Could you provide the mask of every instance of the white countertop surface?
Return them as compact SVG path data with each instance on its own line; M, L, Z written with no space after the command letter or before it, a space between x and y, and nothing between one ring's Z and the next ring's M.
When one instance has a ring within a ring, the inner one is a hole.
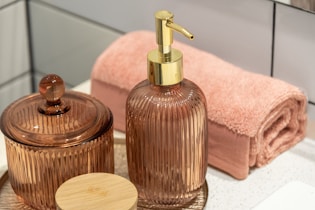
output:
M206 177L209 189L208 201L205 209L224 210L242 210L253 209L257 210L266 209L270 210L275 209L298 209L304 210L311 209L315 209L315 139L306 138L294 147L279 156L269 164L263 167L252 170L249 176L245 180L239 181L226 174L219 171L211 167L208 168ZM0 133L0 176L7 169L6 164L5 146L2 133ZM73 89L75 90L87 93L90 93L90 81L86 81ZM114 134L116 138L124 138L124 134L116 131Z

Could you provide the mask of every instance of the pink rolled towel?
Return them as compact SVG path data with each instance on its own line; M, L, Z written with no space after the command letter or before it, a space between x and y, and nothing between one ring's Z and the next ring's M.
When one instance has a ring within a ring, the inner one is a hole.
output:
M184 68L184 77L196 83L206 95L208 107L208 122L209 142L208 163L238 179L243 179L247 177L252 167L260 167L267 164L281 153L287 150L304 138L306 123L306 97L298 88L283 81L277 79L246 71L227 62L211 54L178 42L174 42L173 47L183 52ZM147 78L147 53L157 47L155 41L155 33L147 31L135 31L127 34L119 38L100 55L93 68L91 76L91 94L105 103L113 111L116 130L125 131L125 104L128 93L139 82Z

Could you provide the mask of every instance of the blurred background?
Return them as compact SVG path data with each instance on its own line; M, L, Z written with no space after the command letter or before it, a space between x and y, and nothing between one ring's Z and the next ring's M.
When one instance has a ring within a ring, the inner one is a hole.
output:
M0 0L0 113L10 103L14 100L29 93L37 91L37 85L41 77L48 73L56 73L63 77L69 89L90 78L89 77L95 60L114 40L126 33L136 30L154 30L154 12L161 9L166 9L174 13L176 22L184 26L195 34L195 41L188 41L179 35L175 35L175 39L216 55L225 60L247 70L284 80L301 88L308 96L309 100L308 113L311 119L315 121L315 13L311 11L314 6L312 0L305 1L303 5L297 5L304 1L284 0L280 1L264 0L201 0L197 1L185 0L161 0L157 1L137 0L130 1L116 0L22 0Z

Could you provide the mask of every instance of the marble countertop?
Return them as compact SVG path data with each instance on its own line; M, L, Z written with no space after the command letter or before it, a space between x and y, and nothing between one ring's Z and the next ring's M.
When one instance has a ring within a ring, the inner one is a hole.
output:
M315 139L312 135L315 128L314 124L311 124L313 129L309 129L308 133L312 133L301 142L294 147L280 155L269 164L263 167L252 170L249 176L244 180L237 180L222 172L211 167L208 167L206 179L208 184L209 190L208 200L205 209L225 210L226 209L242 210L251 209L263 209L267 207L270 209L293 209L294 206L299 206L299 209L315 209L315 200L313 198L315 194ZM0 133L0 176L7 169L6 162L5 147L2 133ZM74 88L74 90L90 93L90 81L86 81ZM121 139L125 138L124 133L114 132L115 138Z

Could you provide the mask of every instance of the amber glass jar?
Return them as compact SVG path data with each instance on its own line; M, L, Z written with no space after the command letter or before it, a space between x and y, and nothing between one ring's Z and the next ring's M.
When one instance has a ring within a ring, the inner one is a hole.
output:
M56 75L48 75L42 79L39 85L40 94L35 94L24 97L11 104L3 113L1 117L1 129L5 137L9 177L13 190L22 201L36 209L55 209L55 201L54 196L56 191L61 184L67 180L75 176L87 173L96 172L103 172L114 173L113 128L113 117L111 111L100 102L86 94L73 91L65 91L65 87L62 79Z

